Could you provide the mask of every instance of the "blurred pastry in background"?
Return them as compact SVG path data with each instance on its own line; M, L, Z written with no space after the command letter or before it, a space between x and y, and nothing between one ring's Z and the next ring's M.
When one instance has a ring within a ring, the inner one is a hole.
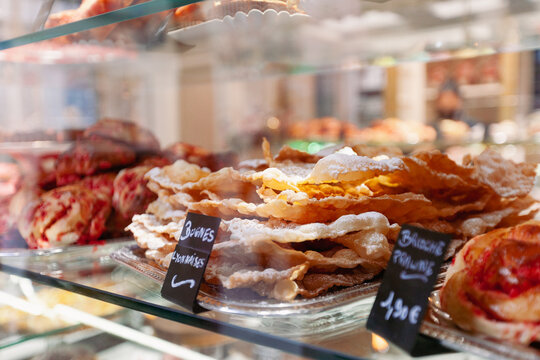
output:
M156 30L172 11L170 10L130 20L94 28L89 30L63 36L52 39L53 42L62 44L75 42L83 40L95 40L99 41L108 40L122 40L124 44L135 41L145 41L151 36L155 35ZM51 14L45 24L45 28L51 28L82 20L114 11L130 6L147 2L151 0L81 0L79 8L71 9Z
M139 155L148 153L153 154L159 153L160 149L160 145L159 142L152 132L132 122L123 120L107 118L99 121L85 130L82 137L90 140L103 139L108 139L118 143L122 143L133 149Z
M146 173L155 167L161 167L171 164L166 158L149 158L140 165L135 166L131 168L121 170L114 180L114 192L112 202L114 213L111 217L110 221L114 223L114 227L118 230L122 231L131 222L131 218L136 214L144 213L148 205L158 197L147 188L147 181L144 177Z
M182 142L177 142L167 147L164 151L165 156L172 162L176 161L181 159L191 163L199 164L201 166L205 162L207 157L211 154L209 151L199 146L194 145Z
M454 140L456 141L463 140L466 138L470 128L468 124L462 121L458 120L444 119L439 121L439 130L443 138L447 140Z
M58 160L56 177L57 185L65 185L81 179L82 177L129 166L143 159L147 156L160 153L160 144L151 132L131 122L114 119L103 119L87 129L83 134L82 138L76 141L74 145L60 156Z
M79 140L68 151L59 156L57 165L56 182L60 186L69 184L79 180L85 176L90 176L116 168L128 166L134 163L136 159L136 153L127 145L106 139Z
M190 163L196 164L202 167L205 167L213 171L216 171L224 167L232 167L236 166L238 162L238 158L236 153L232 152L213 153L199 146L194 145L182 142L178 142L171 145L164 150L164 155L169 159L171 163L180 160L184 160Z
M63 25L116 10L132 5L135 0L82 0L79 7L75 9L66 10L61 12L51 14L48 19L45 25L45 28L50 28ZM104 40L118 24L112 24L110 25L96 28L84 34L98 40ZM77 40L83 37L83 33L77 33L62 38L66 41Z
M366 143L396 143L413 144L434 141L436 137L436 130L432 127L418 122L406 121L395 118L388 118L374 121L369 127L362 129L351 129L351 131L346 133L345 138L350 141L356 141Z
M400 143L413 144L432 141L436 139L436 132L432 127L416 122L411 122L405 121L395 118L382 119L374 121L369 127L360 129L357 125L346 121L341 121L335 118L329 117L314 119L293 123L288 129L288 134L291 138L315 141L322 141L333 142L344 141L348 143Z
M350 124L333 117L325 117L323 118L317 118L304 121L296 122L290 125L288 129L288 135L292 138L297 139L327 141L338 141L342 139L346 127Z

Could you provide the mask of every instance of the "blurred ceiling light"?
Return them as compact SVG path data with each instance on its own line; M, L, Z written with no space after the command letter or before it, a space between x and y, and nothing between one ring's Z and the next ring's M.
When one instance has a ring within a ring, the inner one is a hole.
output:
M357 18L357 21L361 22L361 27L367 29L383 28L388 27L401 25L405 24L405 20L399 15L395 13L387 11L380 11L372 10L364 13L364 14Z
M403 17L393 12L371 10L364 13L360 16L350 15L340 19L328 19L323 22L324 26L330 30L338 32L343 35L352 34L362 31L379 29L399 26L405 24L405 21Z
M429 4L430 11L437 17L443 19L448 19L460 17L470 14L475 14L489 12L506 8L508 4L508 0L456 0L452 1L440 1Z

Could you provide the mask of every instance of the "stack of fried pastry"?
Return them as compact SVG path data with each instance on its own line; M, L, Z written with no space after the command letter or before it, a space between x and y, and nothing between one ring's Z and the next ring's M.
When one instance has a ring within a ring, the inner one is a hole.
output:
M401 224L408 223L452 234L457 239L466 239L503 224L512 223L531 217L526 211L534 201L527 196L533 186L535 166L503 160L497 153L488 150L476 158L466 159L463 167L439 152L421 152L405 157L394 149L375 150L367 147L345 148L328 155L312 155L284 147L275 158L270 153L268 143L263 143L265 161L241 163L237 169L229 167L215 172L181 161L160 169L156 168L147 173L148 187L159 196L149 207L146 214L135 216L129 228L142 248L147 249L146 256L166 268L183 224L186 210L224 218L205 276L207 282L229 288L249 288L265 296L289 300L299 295L310 297L320 295L335 286L351 286L370 279L384 268L391 252L391 245Z

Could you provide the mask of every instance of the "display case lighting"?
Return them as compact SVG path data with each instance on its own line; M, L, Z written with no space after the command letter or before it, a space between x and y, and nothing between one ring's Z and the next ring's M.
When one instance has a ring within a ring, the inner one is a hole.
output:
M508 0L455 0L453 1L440 1L429 4L430 11L437 17L441 19L449 19L461 17L471 14L477 14L489 12L503 9L508 6Z
M373 333L372 336L372 349L379 353L384 353L388 352L389 348L389 345L387 341L383 338Z
M158 351L162 352L187 360L212 360L213 358L199 353L188 348L175 344L169 342L116 323L84 312L62 304L54 305L53 311L63 318L73 320L100 330L113 335L136 343Z

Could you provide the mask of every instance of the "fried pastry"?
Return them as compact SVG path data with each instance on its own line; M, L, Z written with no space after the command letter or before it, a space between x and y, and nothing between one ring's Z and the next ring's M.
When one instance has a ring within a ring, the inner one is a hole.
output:
M282 151L276 158L266 155L266 168L257 171L246 167L241 169L227 168L212 172L182 160L164 169L155 169L147 174L150 189L175 208L186 209L224 218L250 217L274 218L297 223L324 222L333 221L346 214L358 214L369 211L382 212L391 222L404 223L414 223L432 229L452 233L461 238L466 239L494 228L507 219L514 218L520 214L528 218L534 216L534 211L521 214L535 202L527 195L532 188L534 180L534 165L505 162L505 171L513 171L515 182L512 188L502 177L490 178L488 174L495 172L492 168L480 164L488 157L492 163L503 159L499 155L488 149L469 166L460 166L439 152L422 152L409 156L399 156L383 159L356 155L350 148L321 158L300 155L294 151Z
M349 286L359 284L375 276L383 270L391 252L389 238L394 239L400 227L395 224L391 225L381 213L370 212L359 215L346 215L331 223L292 224L279 221L236 218L222 221L216 242L213 248L205 275L205 281L228 289L249 288L263 296L289 301L297 296L312 297L319 295L334 287ZM132 223L128 226L141 248L146 249L146 255L164 268L168 268L170 257L182 232L184 218L171 221L160 219L152 214L135 215ZM318 249L312 243L321 239L328 242L326 249Z
M134 216L130 229L141 247L146 250L146 256L163 267L167 266L187 212L191 211L222 218L221 228L208 264L205 282L229 289L248 288L263 296L289 301L299 296L315 297L335 288L355 285L371 279L384 269L401 224L408 223L453 235L452 245L446 256L451 256L470 238L505 224L515 224L535 215L534 202L528 195L534 184L534 165L503 161L500 155L490 150L462 165L457 164L439 151L423 151L407 156L389 149L357 147L358 154L351 148L346 147L329 154L322 153L311 155L285 146L275 157L271 155L269 143L263 142L263 160L242 164L239 168L225 167L216 171L180 159L170 166L153 169L146 174L149 189L159 197L147 207L147 214ZM515 179L511 183L499 174L503 170ZM494 164L500 160L504 168Z

